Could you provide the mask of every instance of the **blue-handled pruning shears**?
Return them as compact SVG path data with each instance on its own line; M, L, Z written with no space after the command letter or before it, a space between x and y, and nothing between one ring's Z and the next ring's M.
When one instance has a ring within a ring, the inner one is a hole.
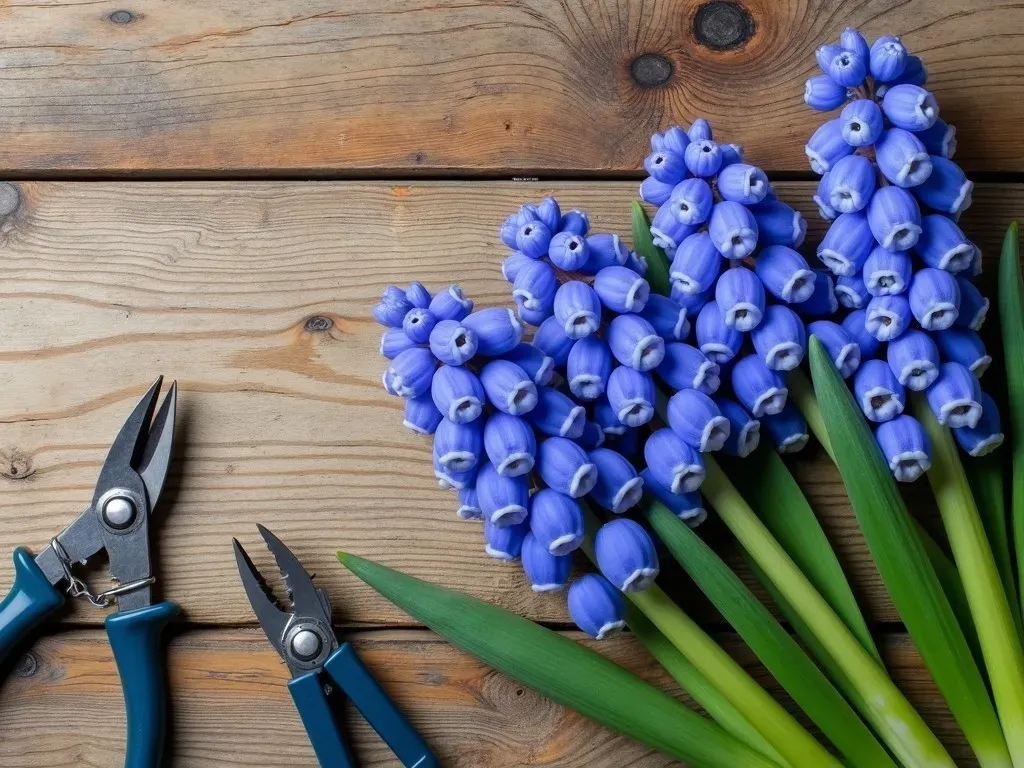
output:
M281 610L269 587L237 540L233 540L237 564L246 593L260 624L273 646L286 662L293 677L288 687L322 768L354 768L355 764L338 719L339 703L345 694L407 768L436 768L440 764L421 737L362 663L349 643L339 643L332 629L330 601L325 591L314 587L311 577L288 548L265 527L258 527L282 574L291 599L291 611Z
M0 605L0 665L29 631L64 603L65 595L86 597L97 608L116 603L118 612L107 616L105 626L122 683L127 717L126 768L156 768L163 757L166 711L165 673L160 642L161 631L179 608L171 602L153 604L153 578L149 546L150 518L164 485L172 450L177 386L173 383L158 412L154 415L163 377L154 383L120 429L101 468L91 504L34 559L24 547L14 551L15 583ZM95 596L72 568L93 560L104 551L116 586Z

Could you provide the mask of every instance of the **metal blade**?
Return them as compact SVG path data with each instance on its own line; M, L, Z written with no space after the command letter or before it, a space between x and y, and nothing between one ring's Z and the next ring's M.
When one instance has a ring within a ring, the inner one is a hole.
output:
M315 588L309 574L290 550L276 536L263 526L258 524L257 527L263 537L275 560L287 586L292 603L292 612L298 616L319 619L330 627L331 617L328 601L321 599L320 591Z
M131 488L138 484L136 468L141 459L163 377L160 376L141 399L123 425L113 443L102 466L94 494L93 502L94 506L108 489L116 487L126 487Z
M153 420L137 470L143 480L146 487L150 512L155 509L165 481L170 461L174 435L177 386L175 380L171 386Z
M290 614L280 609L267 584L237 539L232 539L239 573L247 596L259 623L272 645L282 657L286 659L283 648L283 639L285 630L290 618Z

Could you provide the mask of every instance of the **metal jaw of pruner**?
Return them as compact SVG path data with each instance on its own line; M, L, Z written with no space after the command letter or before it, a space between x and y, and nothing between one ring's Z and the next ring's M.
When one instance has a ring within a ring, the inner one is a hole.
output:
M91 504L35 558L35 562L53 586L63 585L70 596L85 596L94 606L105 607L116 602L120 613L151 605L153 578L149 544L150 517L159 499L166 477L172 450L176 401L176 382L172 384L158 411L156 406L163 380L160 376L142 398L124 424L113 442L101 469ZM73 572L74 564L85 564L101 551L106 551L114 587L97 595Z
M287 664L294 677L313 671L320 671L326 661L339 646L331 624L332 613L327 591L314 587L312 578L291 551L272 532L258 524L258 529L275 560L286 585L291 604L291 610L282 610L269 586L237 539L233 539L236 560L245 591L260 624L271 643Z

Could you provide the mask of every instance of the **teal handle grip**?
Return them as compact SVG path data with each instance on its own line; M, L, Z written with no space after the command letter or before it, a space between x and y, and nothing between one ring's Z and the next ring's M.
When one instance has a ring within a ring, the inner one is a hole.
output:
M340 648L329 657L325 664L326 674L340 685L356 707L406 768L437 768L441 764L423 739L362 662L355 650L349 643L343 643Z
M18 547L13 553L15 580L10 591L0 604L0 666L23 638L48 615L64 604L64 596L51 585L26 548Z
M313 670L289 681L288 687L318 761L322 768L355 768L354 759L340 729L338 706L342 697L338 691L327 692L319 672Z
M167 704L166 678L161 633L171 618L179 612L179 607L173 603L164 602L152 606L110 615L105 621L105 626L121 680L127 717L127 745L124 768L158 768L163 756L166 726Z

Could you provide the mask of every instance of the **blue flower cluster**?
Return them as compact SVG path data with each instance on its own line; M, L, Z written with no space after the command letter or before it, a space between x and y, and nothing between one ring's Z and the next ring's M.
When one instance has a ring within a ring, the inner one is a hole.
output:
M638 434L627 434L616 413L653 408L653 393L644 384L638 400L632 367L613 375L612 351L591 332L600 325L601 303L577 287L557 290L558 329L548 323L548 345L522 342L523 326L514 311L503 307L477 310L456 285L432 295L415 281L406 290L388 285L373 313L384 327L380 353L391 360L382 378L387 392L406 398L405 425L419 434L433 435L433 469L442 487L458 491L460 518L483 521L486 553L500 560L519 560L535 592L558 591L569 582L572 556L584 539L584 517L578 500L585 498L614 516L597 531L594 543L600 573L579 578L570 588L568 599L572 615L582 629L599 639L624 626L625 605L621 593L642 590L652 583L660 568L653 542L641 525L620 515L641 501L644 483L627 457L637 451ZM645 361L643 342L626 330L620 331L614 354ZM539 278L535 278L517 294L520 312L526 316L541 299ZM558 363L546 352L560 328L570 329L576 339L563 336L566 348ZM536 243L543 222L524 216L523 242ZM630 291L601 278L601 294L626 302ZM576 399L593 400L608 387L612 395L589 410ZM568 357L577 375L565 386L555 367L564 375ZM633 291L633 300L642 303L647 294ZM602 445L610 435L618 451ZM581 238L582 250L591 247Z
M910 55L897 37L883 36L870 45L856 29L847 28L837 44L820 46L815 55L823 73L807 80L805 102L820 112L842 108L839 116L823 123L805 147L812 169L822 176L815 199L822 217L832 222L817 251L818 258L836 277L836 297L849 312L841 325L858 345L863 362L853 375L853 392L865 415L876 426L876 437L897 479L912 482L930 467L930 446L922 425L905 412L907 390L924 392L939 422L952 428L961 447L974 457L989 452L1003 442L998 411L991 398L983 394L977 381L991 362L978 332L990 305L970 279L981 270L981 253L957 225L958 215L970 205L972 184L952 158L955 148L955 129L941 120L935 96L924 88L928 73L919 57Z

